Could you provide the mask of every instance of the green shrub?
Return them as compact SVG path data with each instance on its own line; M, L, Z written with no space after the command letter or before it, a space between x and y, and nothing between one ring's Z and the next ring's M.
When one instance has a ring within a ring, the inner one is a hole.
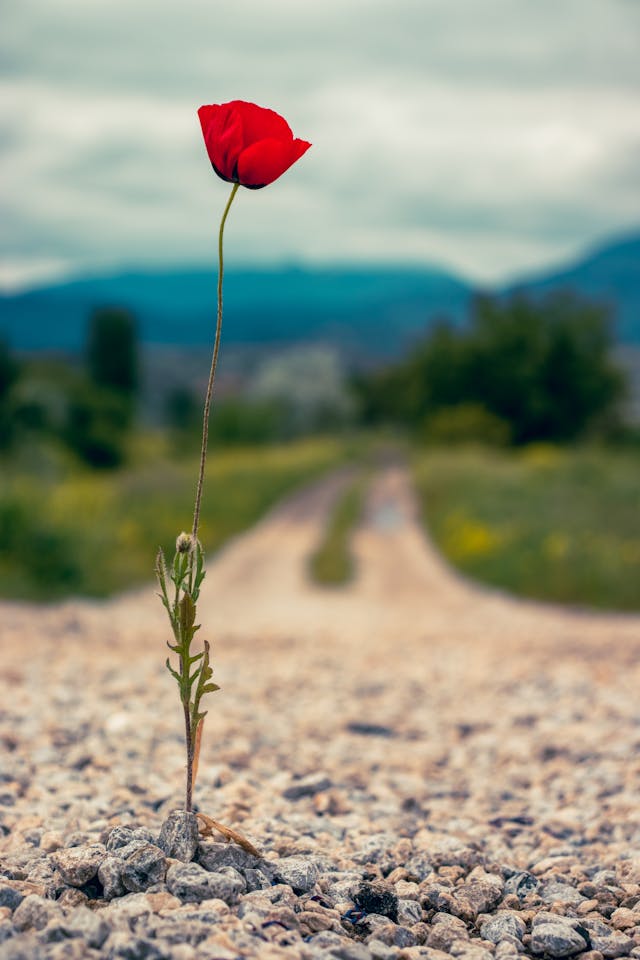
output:
M420 438L428 444L441 445L476 443L491 446L506 446L510 440L510 428L509 423L486 410L482 405L466 403L439 409L425 418L420 433Z

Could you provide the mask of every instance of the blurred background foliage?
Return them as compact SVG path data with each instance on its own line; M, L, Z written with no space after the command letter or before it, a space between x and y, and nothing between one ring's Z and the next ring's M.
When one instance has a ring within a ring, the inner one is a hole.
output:
M637 482L640 453L639 425L627 416L628 383L614 359L610 318L605 308L564 293L541 298L477 296L465 325L439 320L400 357L387 362L348 362L327 344L298 345L261 354L221 382L211 421L212 456L201 533L210 551L255 521L269 506L295 486L346 460L363 461L380 438L409 448L426 525L446 557L466 574L524 595L571 603L637 609L640 562L640 507ZM148 581L157 545L170 552L174 536L189 525L200 440L202 383L193 365L176 357L166 378L149 373L147 350L139 343L136 319L125 309L104 307L89 316L84 355L17 353L0 341L0 591L4 597L43 600L73 595L104 596ZM363 485L357 483L327 522L326 538L309 568L320 583L344 583L353 573L347 540L362 511Z

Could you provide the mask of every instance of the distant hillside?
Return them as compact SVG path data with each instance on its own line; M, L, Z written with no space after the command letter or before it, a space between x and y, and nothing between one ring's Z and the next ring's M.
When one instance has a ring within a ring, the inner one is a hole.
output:
M283 342L330 340L347 351L379 353L396 352L425 327L432 316L445 313L458 322L466 315L471 288L454 277L434 269L362 268L291 269L226 271L225 276L225 343L264 344ZM214 264L210 268L183 272L141 272L64 283L0 300L0 325L15 348L78 350L84 342L88 312L95 307L107 304L128 306L137 316L142 339L147 343L193 346L210 344L215 315L216 275Z
M446 315L461 323L467 314L473 288L463 280L439 270L372 266L364 268L296 268L228 270L225 277L225 344L262 346L305 341L329 341L348 355L380 357L397 354L437 316ZM61 283L18 295L0 297L0 329L15 348L24 350L53 349L77 351L83 346L88 313L98 305L127 305L138 317L144 343L196 347L210 344L215 312L216 267L214 263L205 268L186 271L141 271ZM538 294L569 287L590 298L611 303L617 317L617 336L621 343L640 344L640 235L605 247L565 270L530 278L511 288Z
M562 271L523 280L512 289L519 289L534 294L544 294L557 289L573 289L591 299L607 303L613 307L616 320L616 332L618 340L623 343L640 344L640 235L627 238L602 248Z

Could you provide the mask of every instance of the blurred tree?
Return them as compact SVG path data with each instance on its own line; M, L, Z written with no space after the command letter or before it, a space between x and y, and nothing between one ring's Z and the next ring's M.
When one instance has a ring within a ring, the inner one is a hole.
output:
M125 456L127 431L130 413L126 399L113 390L99 389L92 384L81 382L73 389L69 400L68 417L65 438L69 447L89 465L99 468L112 468L121 464Z
M568 294L555 294L543 300L531 300L519 295L507 300L482 296L475 300L470 325L460 332L442 321L436 324L425 339L400 363L360 379L356 386L361 398L363 416L367 422L392 421L423 431L438 410L448 410L444 423L448 429L457 418L458 428L470 423L469 404L507 425L513 443L524 443L540 440L559 442L575 440L599 423L616 421L616 409L624 391L624 377L611 359L612 341L610 318L606 309ZM464 405L468 412L452 414L451 409Z
M15 434L15 426L12 405L12 390L20 375L20 366L10 350L8 343L0 338L0 449L6 449L10 446Z
M611 360L612 340L609 315L605 308L581 300L569 294L555 294L538 303L519 295L505 302L483 297L476 300L473 324L469 336L468 397L484 404L488 410L512 425L513 438L516 443L544 440L563 442L573 440L585 433L598 417L609 413L621 398L624 385L623 376Z
M97 387L111 389L125 399L132 415L139 383L139 355L135 320L127 310L110 307L95 310L90 319L87 354L89 377Z

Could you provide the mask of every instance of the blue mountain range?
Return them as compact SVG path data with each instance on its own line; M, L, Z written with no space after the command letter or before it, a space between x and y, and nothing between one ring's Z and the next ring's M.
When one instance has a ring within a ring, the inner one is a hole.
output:
M475 288L463 279L437 269L388 266L348 267L229 269L225 276L225 343L261 345L317 341L332 342L350 354L393 355L420 335L435 318L446 316L461 324L467 316ZM56 283L20 294L0 296L0 332L15 349L77 351L84 347L88 315L96 307L114 305L127 307L136 315L143 343L192 347L210 344L215 313L216 277L213 265L189 270L142 270ZM603 247L563 271L527 278L509 290L488 291L501 294L517 288L535 296L557 289L571 289L584 296L610 304L615 314L617 339L623 343L640 343L640 234Z

